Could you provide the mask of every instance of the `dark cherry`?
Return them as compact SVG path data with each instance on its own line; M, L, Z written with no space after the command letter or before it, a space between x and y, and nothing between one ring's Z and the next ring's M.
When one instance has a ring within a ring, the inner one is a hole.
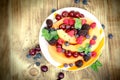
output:
M79 12L75 12L75 17L78 18L79 18L81 14Z
M72 30L70 29L66 29L65 33L66 32L67 33Z
M83 58L86 63L88 60L90 60L91 56L89 55L84 55Z
M68 17L68 12L67 11L63 11L62 13L62 17Z
M33 56L36 54L36 50L34 49L30 49L29 52L30 55Z
M75 16L75 12L74 11L70 11L69 14L70 17L74 17Z
M76 52L73 52L72 54L74 58L76 58L80 55Z
M46 65L42 65L44 66L41 66L41 71L46 72L48 71L48 67Z
M62 18L61 15L58 14L55 16L56 20L60 20Z
M58 79L63 79L64 77L64 73L63 72L59 72L58 75Z
M69 58L70 57L72 56L72 52L70 51L66 51L65 54L65 56Z
M62 46L62 45L57 43L56 46L57 48L61 48Z
M81 29L84 30L89 30L90 28L89 24L83 24Z
M75 62L75 64L77 67L81 67L83 65L83 61L81 60L79 60Z
M53 23L53 21L51 19L47 19L46 22L48 28L52 27Z
M88 34L88 30L78 30L78 35L80 36L84 36L84 37Z
M80 14L80 18L84 18L84 15L82 14Z
M77 34L77 30L75 29L74 28L74 33Z
M65 30L66 29L66 25L64 24L62 24L58 27L61 29Z
M36 51L41 51L40 46L38 44L35 48Z
M51 45L55 45L57 42L57 40L55 39L51 39L51 40L47 42Z
M86 54L83 52L79 52L77 53L81 56L84 56Z

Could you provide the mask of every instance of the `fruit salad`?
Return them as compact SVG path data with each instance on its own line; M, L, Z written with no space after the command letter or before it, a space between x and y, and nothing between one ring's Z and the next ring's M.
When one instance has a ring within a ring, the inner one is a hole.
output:
M103 32L102 28L98 28L98 27L97 23L89 18L88 18L83 14L77 11L72 10L70 11L64 11L60 14L61 13L55 13L54 11L54 15L55 21L54 21L51 19L46 19L46 26L42 30L42 35L48 43L49 44L48 47L49 54L51 55L52 59L61 64L60 65L56 67L62 68L66 68L66 70L79 70L84 68L90 65L95 62L98 58L101 52L101 50L104 44L104 37L101 37L101 36Z

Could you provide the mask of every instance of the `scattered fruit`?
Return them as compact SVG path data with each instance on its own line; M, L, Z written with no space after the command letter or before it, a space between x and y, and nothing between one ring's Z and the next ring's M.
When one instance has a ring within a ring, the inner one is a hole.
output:
M94 22L90 24L90 26L92 29L96 27L96 23Z
M54 7L51 11L51 13L55 12L56 10Z
M60 38L56 41L60 44L63 44L64 42L64 40Z
M97 54L94 50L92 53L91 51L91 56L94 57L98 56L97 55Z
M86 24L87 20L86 19L82 19L82 25L85 24Z
M62 18L61 15L58 14L55 16L56 20L60 20Z
M57 52L62 52L62 48L57 48Z
M71 36L72 37L73 37L75 32L73 31L75 30L71 30L68 32L66 33Z
M75 12L74 11L70 11L69 14L70 17L74 17L75 16Z
M44 66L41 66L41 71L43 72L47 72L48 71L48 67L46 65L42 65Z
M113 37L113 36L110 32L108 35L109 40L110 39L114 38Z
M36 50L35 49L31 49L30 51L29 49L29 53L32 57L33 56L36 54Z
M77 67L81 67L83 65L83 61L81 60L79 60L75 62L75 64Z
M40 66L40 62L36 62L36 64L35 62L36 66Z
M105 29L105 25L103 24L101 24L102 28Z
M47 19L46 22L48 28L52 27L53 23L53 21L51 19Z
M59 79L63 79L64 77L64 73L63 72L59 72L58 75L58 76Z
M29 54L26 55L27 58L31 58L31 55Z

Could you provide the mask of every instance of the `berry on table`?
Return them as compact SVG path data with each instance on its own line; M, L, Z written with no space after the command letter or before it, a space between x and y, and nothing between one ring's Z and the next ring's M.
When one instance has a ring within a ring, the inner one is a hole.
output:
M56 10L54 7L51 11L51 13L55 12Z
M110 32L108 35L109 40L110 39L114 38L113 37L113 36Z
M41 58L42 54L41 56L41 53L37 53L35 57L37 58Z
M80 3L80 0L74 0L75 3Z
M102 28L105 29L105 25L103 24L101 24Z
M98 56L97 55L97 54L94 50L92 53L91 51L91 56L94 57Z
M42 65L44 66L41 66L41 71L43 72L47 72L48 71L48 67L46 65Z
M36 66L40 66L40 62L36 62L36 64L35 62Z
M63 72L59 72L58 75L58 79L63 79L64 77L64 73Z

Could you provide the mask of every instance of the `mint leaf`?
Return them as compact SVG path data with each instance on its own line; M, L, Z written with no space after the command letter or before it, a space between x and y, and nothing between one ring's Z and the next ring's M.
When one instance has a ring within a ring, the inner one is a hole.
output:
M86 43L86 47L89 47L90 44L88 43Z
M84 50L84 48L83 47L79 47L78 50L79 52L83 52Z
M96 63L96 65L101 67L103 65L100 63L101 62L97 60Z
M54 39L58 40L57 39L59 38L57 34L55 37L54 35Z
M76 18L75 21L75 29L81 29L82 25L81 23L81 19Z

